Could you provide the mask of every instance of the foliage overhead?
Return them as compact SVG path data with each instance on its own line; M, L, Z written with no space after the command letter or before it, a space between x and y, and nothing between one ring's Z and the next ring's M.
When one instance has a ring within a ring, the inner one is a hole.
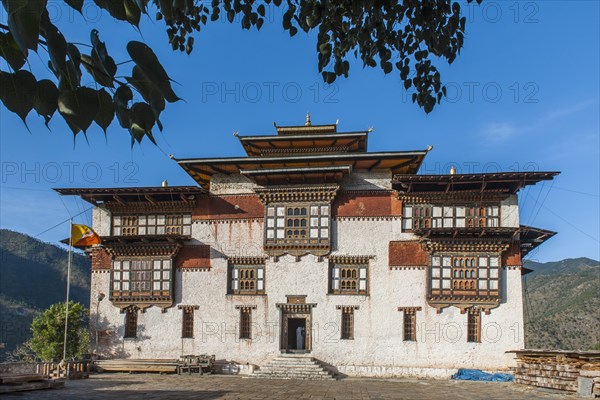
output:
M233 23L240 22L243 29L261 29L266 19L267 7L281 8L283 29L293 37L300 31L317 31L318 69L326 83L332 83L340 76L348 77L351 57L361 60L364 67L381 68L386 75L395 71L407 90L413 87L412 101L430 113L447 92L435 63L440 59L452 64L463 46L466 20L458 3L450 0L350 0L330 1L308 0L213 0L209 3L196 0L92 0L95 4L116 19L131 24L139 30L142 16L155 12L157 20L164 21L169 42L174 50L192 52L194 44L193 31L200 32L202 26L220 19ZM128 130L132 139L132 145L146 137L154 142L152 131L155 125L162 131L160 116L166 104L180 100L171 87L171 80L151 48L139 41L129 41L127 51L134 65L124 81L116 77L120 66L111 56L97 29L90 31L90 45L69 42L49 18L46 0L1 0L8 17L8 25L0 25L0 55L13 72L0 71L0 99L7 109L18 115L25 123L27 115L33 110L43 117L47 125L57 110L75 135L86 132L93 122L106 131L116 115L119 125ZM54 79L40 79L24 68L31 51L38 53L42 47ZM82 86L82 67L95 81L95 88ZM81 13L85 0L63 0L66 4Z
M33 351L38 358L44 361L58 361L62 359L63 354L64 338L65 316L66 312L65 308L66 302L52 305L33 320L31 330L33 335L26 345ZM69 319L67 333L67 359L80 358L88 352L89 340L89 334L87 328L87 321L88 311L82 304L71 301L69 303Z

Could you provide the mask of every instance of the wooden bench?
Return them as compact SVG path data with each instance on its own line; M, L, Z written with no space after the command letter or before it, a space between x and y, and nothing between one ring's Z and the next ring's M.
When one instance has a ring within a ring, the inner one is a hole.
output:
M96 369L100 372L125 372L168 373L176 373L179 364L178 360L168 359L112 359L110 360L99 360L95 362Z

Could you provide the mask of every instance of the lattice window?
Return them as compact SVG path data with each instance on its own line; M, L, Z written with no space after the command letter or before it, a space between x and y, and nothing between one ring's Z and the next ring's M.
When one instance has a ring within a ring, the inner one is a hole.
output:
M480 310L472 309L468 309L467 333L467 342L476 342L476 343L481 341L481 314Z
M342 314L341 319L341 339L346 340L354 340L354 307L341 307Z
M470 206L445 206L423 205L412 205L403 207L403 229L407 230L437 228L464 228L487 227L500 227L500 211L498 205L489 205L476 207Z
M157 259L146 258L142 259L122 260L114 260L111 275L111 299L127 298L134 297L171 297L172 291L172 264L171 259Z
M239 339L252 339L252 308L248 307L240 307L240 324Z
M119 215L114 215L112 219L112 229L113 235L176 235L191 235L191 213L172 213L170 214Z
M138 313L138 309L135 307L130 307L125 310L125 327L124 338L137 338Z
M336 294L353 294L364 295L368 293L368 264L336 264L331 265L330 285L331 293Z
M121 219L121 226L122 224L121 233L123 235L137 235L138 231L138 217L136 216L123 216Z
M183 311L182 328L182 338L194 338L194 307L185 307L181 310Z
M461 256L455 255L436 255L431 257L430 276L430 294L435 295L476 296L499 296L500 260L499 256L494 256L475 254Z
M416 310L405 310L403 314L403 341L416 341Z
M264 282L265 278L265 273L264 264L260 265L246 265L230 264L229 270L230 278L229 294L264 294L265 290Z
M308 243L313 244L328 243L330 235L330 208L329 204L315 204L301 203L303 204L275 205L270 205L266 207L265 227L265 240L267 244L301 244Z

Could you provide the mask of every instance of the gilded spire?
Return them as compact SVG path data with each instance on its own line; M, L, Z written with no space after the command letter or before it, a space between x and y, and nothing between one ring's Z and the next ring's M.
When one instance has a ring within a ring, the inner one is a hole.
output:
M310 113L308 112L307 111L306 118L305 126L311 126L311 124Z

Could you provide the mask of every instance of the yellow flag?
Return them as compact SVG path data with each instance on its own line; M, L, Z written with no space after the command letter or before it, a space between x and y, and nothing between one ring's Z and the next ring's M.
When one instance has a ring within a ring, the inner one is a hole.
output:
M83 247L90 246L96 244L100 244L101 240L99 236L89 227L85 225L77 224L73 224L71 232L71 239L73 247Z

